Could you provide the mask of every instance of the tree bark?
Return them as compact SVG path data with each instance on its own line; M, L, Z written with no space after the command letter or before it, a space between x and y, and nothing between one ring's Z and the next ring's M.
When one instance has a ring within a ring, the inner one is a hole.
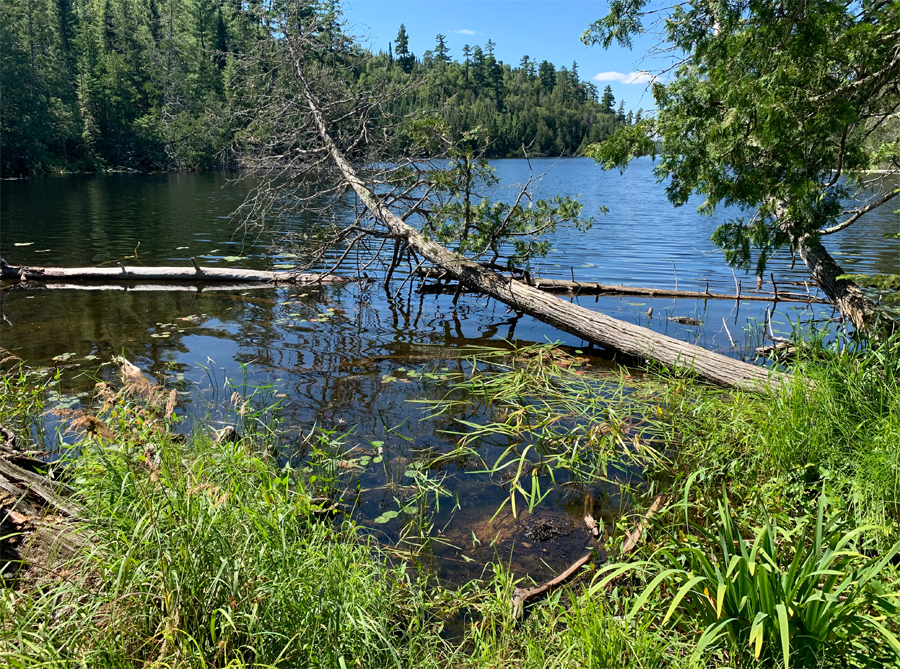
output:
M845 273L816 236L806 236L800 240L797 246L801 257L807 267L809 274L818 284L826 295L836 303L841 314L850 320L858 331L869 337L876 337L882 334L890 334L898 331L898 323L882 309L852 280L837 278Z
M521 312L528 314L561 330L604 347L614 349L635 357L656 361L668 367L690 368L702 378L715 384L756 391L776 389L783 379L781 374L736 360L623 321L587 309L552 296L518 281L497 274L447 249L407 224L389 209L365 184L329 134L324 114L319 107L304 74L300 54L293 52L295 70L314 123L325 148L347 184L351 187L375 219L383 223L395 237L404 240L416 253L442 268L459 281Z

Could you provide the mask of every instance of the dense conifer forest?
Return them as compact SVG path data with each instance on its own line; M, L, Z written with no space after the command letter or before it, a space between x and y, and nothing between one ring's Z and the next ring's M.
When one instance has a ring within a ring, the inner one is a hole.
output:
M19 0L0 7L0 159L3 177L45 172L109 169L208 169L234 161L229 150L250 110L242 108L240 61L271 31L257 2L246 3L235 0ZM517 65L502 62L494 56L494 42L464 47L460 54L451 54L442 35L436 36L434 48L421 55L410 53L407 31L402 25L386 53L359 49L354 71L359 78L415 81L408 94L392 103L401 116L440 113L455 138L479 126L488 138L487 156L574 155L589 144L605 138L619 124L639 121L617 104L608 86L604 92L581 78L576 62L563 67L525 55ZM339 15L335 3L310 3L311 10Z

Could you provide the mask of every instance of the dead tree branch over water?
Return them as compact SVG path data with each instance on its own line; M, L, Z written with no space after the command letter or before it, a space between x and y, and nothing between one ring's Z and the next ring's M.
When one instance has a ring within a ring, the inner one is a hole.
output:
M364 94L349 95L342 89L351 87L347 75L352 73L352 56L322 49L320 29L305 23L306 30L291 30L289 19L276 47L282 49L282 63L290 63L293 81L291 103L304 108L290 112L299 121L268 142L278 142L287 149L299 147L317 157L310 170L323 171L325 155L336 171L337 183L329 187L332 192L343 193L342 186L353 191L360 207L356 221L336 231L336 237L356 244L374 241L382 247L394 240L393 268L405 254L411 266L435 265L462 284L504 303L517 312L530 315L561 330L604 347L672 367L690 368L703 379L717 384L758 391L777 387L782 380L779 375L562 300L493 270L505 268L498 262L503 238L508 241L513 225L521 227L525 236L543 233L542 221L551 230L557 220L575 219L581 208L561 200L539 207L541 219L524 219L512 208L493 209L493 226L469 230L471 219L456 209L462 230L456 253L440 243L439 210L430 196L439 190L441 174L430 174L412 158L362 173L352 162L363 156L363 164L371 168L371 158L362 155L365 137L374 135L371 121L384 98L376 97L374 102L359 102L355 133L346 131L353 116L350 100L366 100ZM268 192L269 202L274 202L280 194L275 185ZM468 206L468 197L455 200L461 208ZM421 231L409 224L410 220L422 221ZM489 268L475 261L487 258ZM278 77L287 78L288 72L281 71Z

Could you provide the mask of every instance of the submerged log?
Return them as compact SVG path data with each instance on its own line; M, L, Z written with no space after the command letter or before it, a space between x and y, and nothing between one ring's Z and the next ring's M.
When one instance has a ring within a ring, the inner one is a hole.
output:
M243 283L182 283L175 281L164 281L156 283L135 283L131 282L117 283L109 283L97 281L80 281L76 283L67 283L59 281L34 281L29 280L16 283L14 287L20 290L68 290L91 291L146 292L189 292L193 293L232 292L242 292L250 290L270 289L275 288L278 284L265 282Z
M441 268L459 282L501 302L518 312L530 315L563 331L595 344L670 367L688 368L705 380L716 384L758 391L778 388L783 377L776 372L742 362L588 309L547 294L527 284L496 273L446 248L409 225L391 210L365 184L329 134L326 120L314 97L303 71L302 60L295 53L295 70L314 123L325 148L346 184L351 187L373 217L387 227L391 236L403 242L420 256Z
M284 271L266 271L242 269L201 267L192 259L193 267L139 267L135 266L66 268L54 267L11 266L0 258L0 278L8 280L29 281L100 281L112 283L131 282L188 282L300 284L338 284L350 281L350 279L331 274L304 273Z
M533 278L530 285L542 291L555 294L578 295L635 296L651 298L672 298L777 302L795 302L825 304L832 304L829 300L796 293L788 293L781 291L772 294L754 293L729 294L704 291L692 291L651 288L554 279ZM437 293L455 293L459 288L458 284L428 284L423 286L421 292L428 294ZM449 278L446 272L431 270L421 270L417 273L425 278L442 279Z

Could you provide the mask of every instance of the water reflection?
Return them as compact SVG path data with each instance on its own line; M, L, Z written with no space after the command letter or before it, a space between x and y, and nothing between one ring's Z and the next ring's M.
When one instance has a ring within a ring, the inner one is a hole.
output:
M399 538L399 522L374 523L414 483L402 475L409 463L452 449L456 425L450 416L429 420L412 398L443 398L452 379L469 371L464 354L470 346L508 346L503 340L556 341L590 355L597 375L609 367L598 350L529 317L517 318L504 306L474 294L464 294L455 306L450 295L419 295L409 283L399 292L386 292L376 283L343 286L188 292L28 290L4 287L0 345L35 365L50 365L54 357L67 352L67 385L74 392L86 392L97 378L111 377L113 368L97 366L118 353L184 388L180 414L215 421L234 420L227 403L232 391L248 396L253 386L271 385L268 400L281 402L280 415L290 436L280 456L297 459L293 446L315 425L344 434L344 451L359 447L374 452L373 442L383 442L383 460L345 474L370 492L360 498L359 518L388 541ZM255 184L223 173L163 175L97 175L0 183L0 253L11 263L50 265L93 265L135 256L146 265L186 264L193 255L208 264L263 268L273 264L271 249L288 233L300 233L316 223L312 216L285 221L279 231L253 236L235 228L228 218ZM538 265L542 276L675 288L674 261L680 288L732 292L736 280L751 286L753 278L731 272L707 238L727 212L708 218L697 216L690 206L674 211L653 178L649 161L638 161L624 176L598 171L589 160L560 160L540 186L542 195L580 195L589 215L603 204L611 210L585 235L563 229L554 240L555 251ZM510 558L539 578L566 564L584 548L586 537L580 528L545 546L521 539L528 518L490 517L508 495L498 481L464 474L465 463L449 462L438 473L448 494L435 518L433 551L441 574L455 578L477 576L489 560ZM632 298L570 297L582 305L733 356L753 356L766 303ZM848 271L898 272L900 242L883 236L898 229L898 216L886 210L826 241ZM830 307L780 303L774 308L774 333L789 333L793 324L831 317ZM582 511L580 498L556 493L539 512L569 519L575 527ZM779 283L806 279L803 268L782 254L770 265ZM611 513L623 503L615 484L596 484L600 515ZM495 162L500 177L512 183L528 178L524 161L504 160ZM667 320L665 316L688 316L704 322L700 328ZM489 407L464 416L474 421L490 419ZM534 171L543 171L551 161L538 160ZM274 264L291 262L289 255L274 259Z

